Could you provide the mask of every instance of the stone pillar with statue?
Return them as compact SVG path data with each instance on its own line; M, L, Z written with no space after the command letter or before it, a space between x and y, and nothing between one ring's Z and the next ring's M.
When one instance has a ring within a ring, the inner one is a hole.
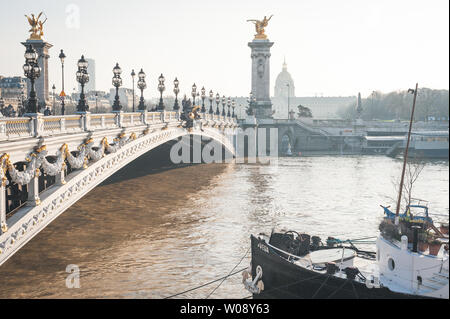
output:
M49 50L53 45L47 42L43 38L44 33L43 30L43 26L47 19L41 20L43 13L42 11L36 18L34 14L31 14L31 17L24 15L26 16L31 27L30 31L30 37L26 41L21 43L26 47L31 45L33 49L37 51L38 57L38 64L41 69L41 73L40 77L36 79L36 92L38 100L38 108L40 109L50 103L49 98L49 77L48 68ZM27 87L30 88L29 82Z
M271 57L270 49L274 43L269 41L265 32L265 27L267 27L268 23L272 16L268 18L266 16L261 20L246 20L249 22L253 22L255 26L256 32L255 36L252 42L249 42L248 45L251 49L252 69L252 82L251 87L253 96L255 99L253 106L253 114L258 118L272 118L272 105L270 97L270 55Z

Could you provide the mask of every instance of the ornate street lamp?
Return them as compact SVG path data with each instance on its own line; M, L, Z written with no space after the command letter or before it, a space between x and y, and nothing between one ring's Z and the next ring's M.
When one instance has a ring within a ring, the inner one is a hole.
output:
M226 98L223 94L222 101L222 111L221 115L224 116L226 115L225 107L226 103Z
M96 101L95 113L98 113L98 92L95 92L95 103Z
M60 94L61 100L61 115L64 115L65 111L65 101L64 82L64 61L66 57L66 56L61 48L61 51L59 55L59 58L61 62L62 72L62 90Z
M132 94L133 98L132 105L132 112L135 112L135 88L134 84L135 76L136 75L134 71L134 70L133 68L131 73L132 81Z
M211 89L209 92L209 99L210 105L209 110L209 114L213 114L214 113L212 104L213 104L214 97L213 92Z
M113 85L116 89L115 99L112 107L114 112L115 111L121 111L122 107L120 103L119 94L119 88L122 84L122 80L120 76L122 72L121 68L119 66L117 62L116 65L113 69L113 73L114 75L112 79L112 83Z
M182 101L182 111L183 113L187 111L186 110L187 97L185 93Z
M173 83L174 85L173 93L174 91L175 97L175 101L174 105L173 110L178 111L180 108L178 103L178 99L177 97L180 91L179 86L179 82L176 77Z
M138 74L138 80L137 85L141 92L140 103L139 101L138 109L142 111L143 111L146 109L145 102L143 95L143 90L147 87L145 79L146 75L143 70L142 67L140 71Z
M35 80L40 76L41 68L38 66L37 61L38 56L36 52L31 45L28 45L26 51L24 55L26 61L23 66L24 74L30 81L31 85L30 93L27 106L27 113L37 113L38 109L37 105L38 101L36 96L35 85Z
M87 112L89 109L89 105L87 104L85 95L84 91L84 87L87 82L89 82L89 76L87 72L88 63L85 59L83 54L78 62L78 70L76 74L76 78L78 82L79 82L81 86L81 90L79 102L77 107L77 111L80 112Z
M219 115L220 115L219 105L220 103L220 96L218 92L216 95L215 102L216 100L216 113L214 114Z
M231 107L232 105L232 114L231 116L230 111L229 109L229 115L227 116L231 117L230 116L234 118L235 113L234 112L236 105L236 103L234 99L232 101Z
M197 91L197 87L195 83L194 83L192 87L192 90L191 95L193 98L193 106L195 106L195 98L197 94L196 89Z
M56 90L55 84L53 84L52 89L53 104L52 107L53 115L56 115L55 104L55 88Z
M206 91L204 87L202 87L201 92L202 106L201 111L202 113L206 113L205 102L204 104L206 96Z
M165 79L162 73L158 79L159 83L158 85L158 89L160 93L160 97L159 106L158 104L157 110L162 111L166 108L165 107L163 101L162 95L165 89L165 84L164 86Z
M231 107L231 97L228 97L227 103L228 109L227 116L230 117L231 115L231 111L230 113Z

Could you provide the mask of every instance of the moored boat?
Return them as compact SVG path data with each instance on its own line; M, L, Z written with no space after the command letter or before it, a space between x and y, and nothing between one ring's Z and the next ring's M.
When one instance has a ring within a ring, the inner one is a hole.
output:
M376 241L376 250L372 252L358 249L356 245L363 243L360 239L343 241L329 237L325 245L319 237L298 233L294 231L280 232L273 232L270 236L263 234L251 237L251 264L249 269L243 272L243 282L246 289L252 292L254 298L387 298L449 298L448 224L441 225L442 232L434 224L433 219L429 216L428 207L423 205L411 205L411 197L403 215L399 213L411 135L418 84L415 90L408 90L414 94L414 99L404 158L396 211L392 212L389 207L382 206L385 216L379 226L380 233Z

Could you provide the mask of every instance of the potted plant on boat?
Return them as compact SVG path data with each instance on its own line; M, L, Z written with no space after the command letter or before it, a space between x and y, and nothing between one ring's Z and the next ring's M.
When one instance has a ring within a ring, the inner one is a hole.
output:
M432 239L429 243L429 254L434 256L438 256L437 255L441 247L442 243L440 241L436 239Z
M401 239L401 235L399 231L399 228L395 225L389 220L388 219L384 219L379 225L379 229L381 233L384 238L391 241L394 240L400 241Z

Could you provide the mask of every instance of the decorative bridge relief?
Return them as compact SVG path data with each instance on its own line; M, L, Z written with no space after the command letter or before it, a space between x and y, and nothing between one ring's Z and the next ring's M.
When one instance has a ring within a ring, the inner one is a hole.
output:
M35 148L26 159L28 163L26 169L22 171L17 170L9 158L13 157L5 152L0 158L0 200L1 208L0 265L4 262L57 217L96 186L126 165L152 149L167 142L189 134L198 135L218 141L231 153L235 155L234 138L237 126L234 119L203 114L202 118L196 121L195 125L189 129L183 128L180 120L174 118L155 126L150 125L142 126L142 122L137 122L136 132L120 133L112 144L108 144L108 138L86 138L76 150L69 149L68 143L64 143L54 152L53 161L48 161L47 157L51 151L44 145ZM6 195L5 187L11 182L20 185L27 185L28 195L28 201L17 209L12 216L6 218L5 207ZM43 191L39 193L39 177L43 172L47 175L55 177L55 183ZM66 162L70 165L72 172L65 177Z

